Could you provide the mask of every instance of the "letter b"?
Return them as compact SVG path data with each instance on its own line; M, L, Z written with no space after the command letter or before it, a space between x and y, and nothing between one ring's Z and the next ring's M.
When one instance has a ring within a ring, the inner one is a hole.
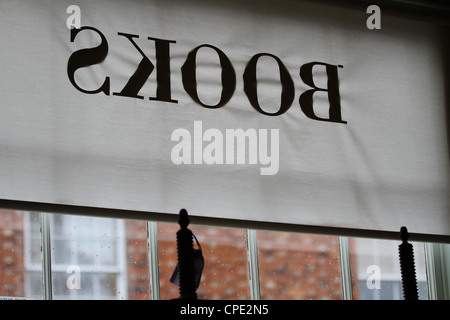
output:
M302 93L299 99L300 107L306 116L314 120L327 121L341 123L348 123L342 120L341 113L338 72L337 73L338 66L320 62L311 62L301 66L300 71L300 76L304 83L313 88ZM327 92L329 103L329 118L323 118L316 116L313 106L313 95L317 92ZM317 65L326 67L327 81L327 89L317 87L314 82L313 75L313 67Z

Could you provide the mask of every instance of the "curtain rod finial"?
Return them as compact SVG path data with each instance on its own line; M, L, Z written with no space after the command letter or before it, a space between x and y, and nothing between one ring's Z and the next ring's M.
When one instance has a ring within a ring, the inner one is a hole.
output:
M400 237L403 242L406 242L408 240L409 236L409 234L407 228L404 226L402 226L400 230Z
M178 222L181 228L187 228L190 222L188 216L187 210L185 209L181 209L179 214L179 218Z

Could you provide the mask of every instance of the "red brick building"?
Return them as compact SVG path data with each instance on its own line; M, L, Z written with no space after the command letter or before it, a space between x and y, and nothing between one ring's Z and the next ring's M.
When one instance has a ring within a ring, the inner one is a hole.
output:
M24 226L22 214L10 211L2 210L0 213L0 296L25 296L24 280L25 276L24 257Z

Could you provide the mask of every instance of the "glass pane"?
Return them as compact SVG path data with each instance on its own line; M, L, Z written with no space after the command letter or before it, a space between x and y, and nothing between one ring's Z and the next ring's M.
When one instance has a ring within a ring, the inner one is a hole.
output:
M28 224L28 219L35 221L39 224L39 216L34 214L25 213L17 211L5 210L0 209L0 296L5 297L23 297L37 299L42 299L41 284L41 274L40 239L39 228L26 232ZM29 241L24 241L26 236Z
M257 237L261 294L261 299L294 300L342 299L342 284L339 253L339 237L329 236L300 234L296 233L264 231L257 231Z
M150 280L149 257L149 253L147 239L147 221L131 220L125 220L126 236L126 250L127 272L127 276L128 300L146 300L150 299Z
M353 298L363 300L403 300L403 292L398 249L401 241L382 240L374 239L351 238L350 241L350 248L352 276L355 280L353 284ZM419 299L428 299L428 294L426 277L425 256L423 244L411 242L414 250L416 277L418 283Z
M123 221L115 219L110 219L64 215L50 215L51 223L51 246L53 293L53 299L120 299L127 298L126 284L125 238L124 234Z
M65 264L73 262L79 265L85 264L89 265L110 266L116 265L118 260L118 248L117 248L119 232L118 220L64 215L52 215L51 234L51 238L55 254L52 258L54 264Z
M142 221L111 219L54 214L50 215L52 275L53 299L150 299L150 294L146 222ZM39 239L39 218L29 221L28 229L31 238ZM30 287L31 292L38 292L41 284L34 282ZM36 260L34 251L40 252L39 242L34 248L30 260Z
M205 262L205 266L203 271L200 285L197 291L198 298L214 300L221 299L250 299L250 289L248 267L248 261L246 241L246 230L229 228L190 225L189 227L197 238L201 245ZM161 299L171 299L179 297L179 287L169 282L170 278L176 266L177 262L176 232L180 229L178 224L158 223L158 240L161 295Z

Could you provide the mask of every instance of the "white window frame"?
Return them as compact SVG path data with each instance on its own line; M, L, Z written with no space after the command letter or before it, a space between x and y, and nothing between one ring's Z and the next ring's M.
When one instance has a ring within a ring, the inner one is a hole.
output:
M51 300L57 298L67 298L68 296L61 296L55 297L52 288L52 272L67 273L67 266L72 264L78 265L74 259L63 264L58 264L52 263L50 230L54 227L49 213L38 213L40 217L41 266L32 263L30 255L25 255L25 267L27 271L36 272L42 272L42 296L44 300ZM112 273L116 275L116 281L115 285L116 299L127 299L127 277L126 272L127 268L125 255L120 253L126 252L125 230L124 221L119 219L114 219L117 227L118 232L116 240L116 250L117 262L115 266L79 265L81 272L94 274L99 273ZM31 232L24 232L24 236L25 244L24 243L25 252L31 252ZM28 214L24 216L24 225L25 231L31 230L31 212L27 212ZM31 292L31 283L28 275L25 286L25 292ZM79 294L78 290L74 289L69 292L69 298L77 298ZM108 298L97 295L98 290L94 290L94 296L91 297L81 296L79 297L85 299L100 298ZM70 220L70 216L66 216Z
M425 261L427 273L428 300L450 300L450 244L424 242L425 250ZM159 265L157 231L157 221L147 221L147 235L149 255L149 266L151 288L151 298L155 300L160 300L159 285ZM43 299L52 299L51 282L51 272L49 272L51 264L50 247L50 232L48 218L48 213L40 213L41 217L41 243L42 249ZM251 292L251 299L256 300L261 299L259 276L258 254L256 236L256 230L252 229L247 229L247 247L249 266L249 277ZM346 300L352 300L351 274L348 247L348 238L344 236L339 236L342 284L343 284L343 298ZM27 270L40 271L41 269L35 265L26 257L25 262ZM127 292L126 287L126 274L123 278L122 285L120 292ZM225 227L233 227L233 223L225 220L222 225ZM29 240L25 240L25 251L30 252ZM162 222L174 222L172 218L166 221L163 218ZM121 250L126 250L125 245L125 240L123 240L123 245ZM221 226L221 224L204 223L210 225ZM26 290L29 290L28 280L26 280ZM25 231L25 238L29 236ZM116 220L122 217L115 218L109 217ZM276 226L272 230L277 231ZM25 225L29 224L26 219ZM379 238L372 237L374 240Z

